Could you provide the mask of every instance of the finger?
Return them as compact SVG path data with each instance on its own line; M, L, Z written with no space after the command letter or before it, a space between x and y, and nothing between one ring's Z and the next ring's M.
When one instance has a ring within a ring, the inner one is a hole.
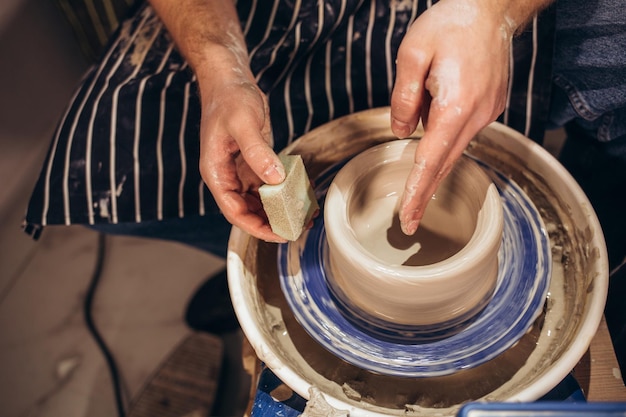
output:
M258 197L254 197L249 193L250 184L243 184L239 174L238 164L233 161L240 158L229 157L223 159L219 158L214 160L211 166L211 171L220 175L210 175L207 184L213 195L216 203L225 217L229 222L255 237L270 242L283 242L284 240L272 232Z
M232 136L236 140L241 153L243 157L252 170L264 183L276 185L285 180L285 173L284 168L280 160L270 145L273 141L271 135L271 129L269 129L269 119L262 115L262 121L251 121L247 122L245 119L233 118L233 123L238 123L230 126L229 130Z
M417 229L429 202L442 180L447 176L456 161L460 157L471 137L468 140L464 121L460 120L455 123L442 123L441 120L446 120L449 116L440 114L443 110L435 108L430 108L430 123L416 150L414 164L408 177L403 195L401 200L399 216L402 230L406 235L413 235Z
M397 137L402 138L410 136L415 130L419 121L420 115L420 111L425 90L424 83L428 69L428 63L423 53L407 48L400 48L398 53L396 79L391 98L391 127L392 131Z
M238 147L233 139L210 140L207 146L202 148L200 168L203 178L222 213L229 222L255 237L269 242L285 242L282 238L272 232L259 200L257 196L255 201L249 190L257 188L251 183L243 183L240 177L241 165L239 161L243 158L238 155Z
M232 191L228 191L221 194L219 205L228 221L256 238L269 242L280 243L286 243L285 239L273 233L262 208L259 211L251 210L250 207L260 206L260 203L252 203L250 195L242 194Z

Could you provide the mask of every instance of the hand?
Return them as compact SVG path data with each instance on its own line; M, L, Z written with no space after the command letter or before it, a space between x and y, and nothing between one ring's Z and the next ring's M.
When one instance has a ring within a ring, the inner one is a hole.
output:
M239 72L235 72L233 77L229 76L219 83L215 83L216 73L211 74L211 87L203 89L201 82L202 107L200 161L200 172L220 209L229 222L260 239L273 242L285 242L285 240L272 232L260 200L258 189L263 183L277 184L283 181L285 177L284 168L278 157L271 148L272 138L268 104L266 97L250 77L241 77Z
M414 167L409 175L401 201L399 216L403 232L409 235L415 233L429 201L440 183L450 171L469 143L478 131L497 118L504 108L508 78L508 65L511 37L515 29L511 20L489 1L467 0L441 0L420 16L410 28L403 40L398 51L396 83L391 98L391 128L397 137L407 137L414 131L421 117L425 130L416 151Z
M261 204L258 189L262 183L277 184L285 179L284 167L271 147L272 138L267 99L258 87L249 67L247 49L234 1L200 1L149 0L165 24L181 52L193 69L197 79L201 97L200 154L199 168L202 178L209 188L219 208L230 223L263 240L281 242L286 241L272 232Z

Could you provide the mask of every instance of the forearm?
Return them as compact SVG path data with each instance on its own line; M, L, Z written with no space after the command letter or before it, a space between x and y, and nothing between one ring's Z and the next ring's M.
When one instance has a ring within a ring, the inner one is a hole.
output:
M188 62L196 74L199 82L201 91L211 88L211 80L223 80L223 77L234 78L253 79L248 64L248 57L246 45L235 6L233 0L149 0L164 23L174 40L179 50Z

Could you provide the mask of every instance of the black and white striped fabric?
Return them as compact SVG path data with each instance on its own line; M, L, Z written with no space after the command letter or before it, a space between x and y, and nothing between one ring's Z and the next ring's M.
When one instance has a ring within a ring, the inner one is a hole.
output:
M28 206L25 222L25 231L37 236L45 225L95 224L149 221L217 213L218 209L198 173L200 107L194 76L152 8L142 3L131 17L123 22L111 41L101 61L89 71L73 98L54 135L48 155ZM250 64L261 88L268 94L276 149L281 149L311 129L332 119L361 110L388 105L394 78L395 54L406 29L432 2L421 0L292 0L238 0L237 7L249 47ZM540 142L548 110L554 24L551 10L547 10L528 27L527 31L515 39L511 62L512 69L506 109L500 120Z

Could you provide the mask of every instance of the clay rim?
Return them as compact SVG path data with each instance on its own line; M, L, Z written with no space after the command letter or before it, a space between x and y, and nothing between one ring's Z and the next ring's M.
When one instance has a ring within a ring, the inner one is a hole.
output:
M399 161L407 153L412 156L413 151L404 152L407 146L415 146L417 141L410 139L392 141L366 150L349 161L337 174L328 190L324 204L324 219L329 246L341 246L344 258L349 259L374 273L379 273L389 278L394 278L400 283L405 282L440 283L447 278L466 270L469 262L474 265L497 261L497 254L501 241L504 218L499 193L485 172L476 164L469 160L467 165L474 175L479 176L482 181L489 184L483 205L477 216L476 228L470 239L464 247L447 259L430 265L410 266L402 265L390 266L369 255L357 239L353 231L349 226L347 196L352 194L356 185L365 174L354 167L351 171L344 168L359 166L359 162L373 153L383 152L384 158L380 158L376 166ZM338 207L338 210L328 210L330 201L333 207ZM352 171L358 172L357 176L351 177ZM346 190L343 194L341 188Z

